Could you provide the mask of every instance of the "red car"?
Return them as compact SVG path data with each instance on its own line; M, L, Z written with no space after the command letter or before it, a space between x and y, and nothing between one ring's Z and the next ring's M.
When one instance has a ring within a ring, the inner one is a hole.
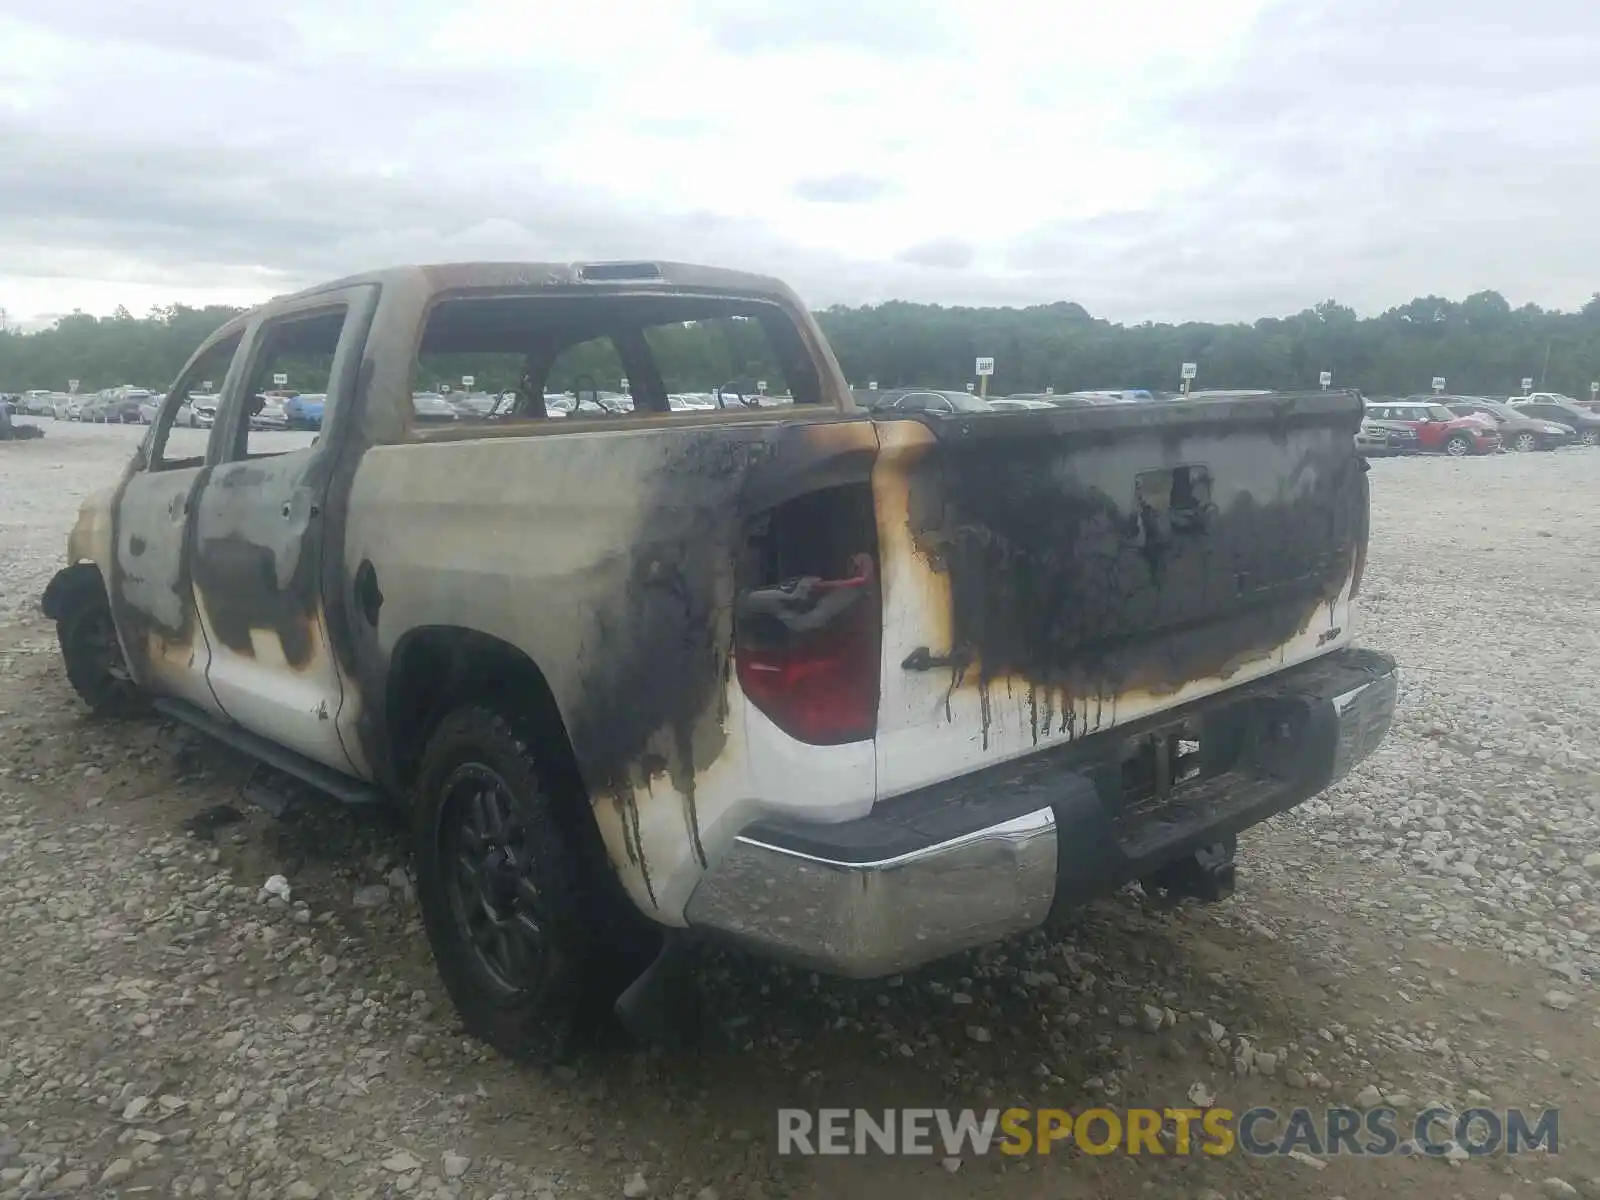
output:
M1459 416L1440 403L1408 400L1369 404L1366 409L1366 418L1409 424L1417 432L1417 449L1423 452L1444 453L1454 456L1480 455L1498 452L1501 448L1501 437L1494 425L1484 418L1472 416Z

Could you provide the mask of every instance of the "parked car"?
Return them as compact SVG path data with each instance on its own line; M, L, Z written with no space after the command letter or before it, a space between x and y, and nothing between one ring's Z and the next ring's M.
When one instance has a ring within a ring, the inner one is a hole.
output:
M23 394L20 398L18 411L23 414L56 416L57 394L43 390L33 390Z
M216 394L198 393L191 396L189 402L194 426L200 428L210 428L214 423L219 398Z
M81 421L83 401L73 395L57 406L56 413L57 419L62 419L74 421Z
M877 978L1042 925L1050 915L1137 881L1159 898L1219 900L1232 891L1237 834L1322 792L1375 751L1392 723L1399 679L1393 658L1353 643L1369 530L1369 482L1346 435L1360 416L1357 396L1287 393L1259 402L1071 409L990 420L965 392L911 391L892 413L843 412L831 401L847 387L820 327L791 290L763 276L674 264L435 264L378 272L272 301L212 333L172 386L168 402L237 361L273 369L278 351L339 357L326 401L344 436L284 447L265 463L244 444L214 446L210 462L167 456L161 420L115 483L86 500L43 601L75 692L101 715L148 705L334 797L403 811L423 928L465 1030L520 1058L559 1055L584 1021L647 996L697 933L821 972ZM753 313L751 324L793 363L794 404L756 415L742 408L679 421L570 419L416 430L412 397L365 381L405 376L419 353L519 356L541 391L552 360L603 329L630 353L637 410L670 413L649 332ZM250 395L225 395L222 425L249 415Z
M1442 396L1438 399L1459 416L1481 416L1496 422L1504 448L1516 451L1552 450L1571 443L1576 439L1576 431L1572 426L1529 416L1504 403L1482 398Z
M1360 452L1366 455L1415 453L1418 449L1418 433L1409 424L1397 421L1393 422L1364 417L1355 436L1355 445Z
M1600 445L1600 414L1590 412L1567 400L1536 398L1513 398L1508 406L1520 414L1541 420L1567 425L1574 428L1578 442L1586 446Z
M288 428L300 430L320 430L322 425L326 394L298 394L284 401L283 407Z
M174 427L191 428L199 428L200 424L191 401L183 401L174 414L173 421ZM146 424L153 424L165 401L165 395L160 395L141 405L141 420Z
M977 413L993 411L988 401L966 391L909 388L878 392L873 410L904 413L919 412L940 414Z
M997 411L1011 411L1048 410L1053 409L1057 406L1050 401L1043 399L1026 398L1015 396L998 397L986 400L990 409Z
M283 430L288 428L288 420L285 408L285 399L278 395L262 394L255 397L256 403L249 421L250 428L260 430Z
M1501 437L1493 423L1486 417L1461 417L1440 403L1404 400L1367 405L1364 414L1367 418L1385 422L1400 422L1408 425L1417 433L1419 451L1444 453L1453 456L1481 455L1497 452L1501 446Z
M86 423L101 423L105 421L105 411L112 402L110 397L102 393L83 398L78 403L76 419Z
M416 419L425 422L443 422L457 420L460 415L440 393L416 393L412 397L413 412Z

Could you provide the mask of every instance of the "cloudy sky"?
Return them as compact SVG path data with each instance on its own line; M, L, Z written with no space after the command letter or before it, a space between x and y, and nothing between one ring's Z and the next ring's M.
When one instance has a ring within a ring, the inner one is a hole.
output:
M556 6L513 0L6 0L0 8L0 302L13 320L169 302L250 301L347 272L408 261L665 257L769 271L789 279L813 305L904 298L952 303L1030 303L1070 298L1113 320L1242 319L1297 310L1330 295L1369 313L1421 294L1500 289L1513 301L1573 308L1600 287L1600 5L1593 0L837 0L590 0Z

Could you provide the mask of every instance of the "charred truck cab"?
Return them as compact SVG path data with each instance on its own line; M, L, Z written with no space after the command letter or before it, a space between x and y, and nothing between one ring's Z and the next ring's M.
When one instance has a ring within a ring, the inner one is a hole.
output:
M46 595L74 687L97 710L153 705L345 800L397 803L410 819L424 922L441 972L469 1029L513 1054L557 1053L600 996L622 993L672 931L712 933L789 961L855 977L888 974L1040 924L1056 910L1134 880L1167 897L1226 895L1238 833L1335 783L1383 740L1396 703L1395 663L1351 643L1369 522L1365 466L1352 447L1362 404L1353 392L944 415L858 411L817 323L778 281L704 267L631 264L457 264L380 271L281 299L220 329L188 364L119 484L85 504L64 571ZM413 405L413 389L466 360L516 381L516 402L447 419ZM319 438L251 428L249 403L287 362L327 399ZM171 420L200 379L225 380L204 454L174 455ZM754 394L757 376L792 405L673 405L677 393ZM546 397L576 388L604 402L550 407Z

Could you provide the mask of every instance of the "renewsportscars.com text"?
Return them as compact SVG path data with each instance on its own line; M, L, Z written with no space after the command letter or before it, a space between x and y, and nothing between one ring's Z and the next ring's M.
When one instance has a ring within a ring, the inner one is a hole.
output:
M781 1109L778 1113L779 1155L927 1155L1048 1154L1071 1147L1090 1155L1311 1155L1475 1157L1539 1150L1559 1153L1559 1110L1426 1109L1408 1122L1393 1107L1278 1110L1261 1106L1238 1113L1226 1108L1093 1108L1074 1113L1060 1108L987 1110L914 1108L871 1111L862 1109Z

